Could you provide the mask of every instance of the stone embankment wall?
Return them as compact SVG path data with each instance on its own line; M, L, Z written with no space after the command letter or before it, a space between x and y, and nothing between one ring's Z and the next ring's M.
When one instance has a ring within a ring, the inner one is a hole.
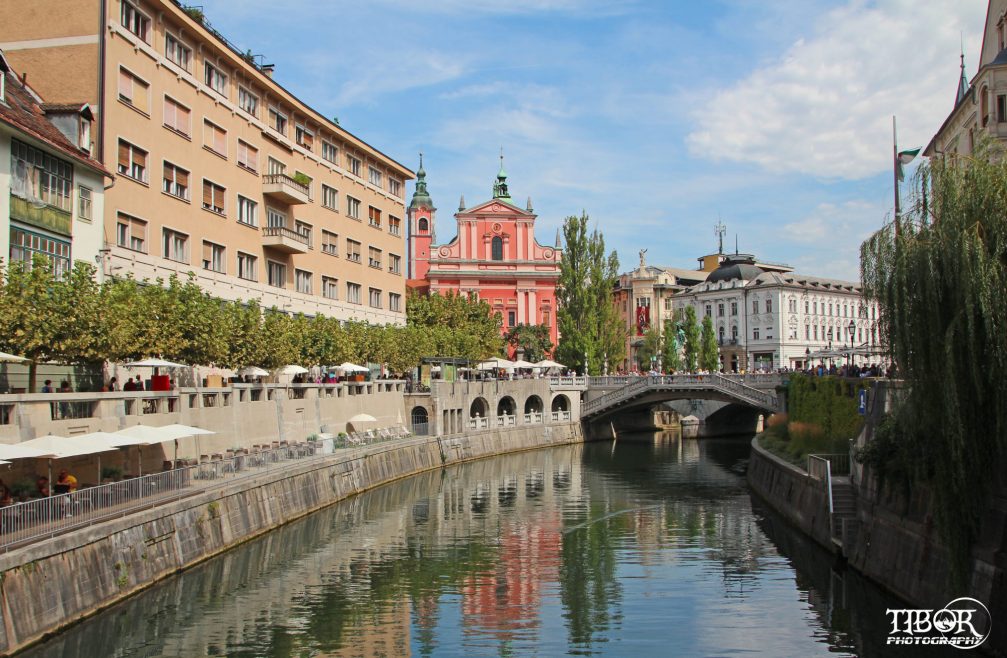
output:
M309 464L293 464L284 472L266 473L254 480L231 484L170 504L90 527L0 556L0 653L9 654L127 597L164 578L299 517L370 488L423 471L458 462L505 453L583 441L579 422L566 424L494 430L453 437L421 437L349 450Z
M831 540L828 495L823 483L810 477L807 472L781 459L759 446L757 437L752 442L747 478L753 491L786 519L830 551L835 550Z

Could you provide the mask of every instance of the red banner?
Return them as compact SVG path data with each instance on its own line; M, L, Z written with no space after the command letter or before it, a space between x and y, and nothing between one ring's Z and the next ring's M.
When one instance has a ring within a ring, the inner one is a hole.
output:
M637 336L643 336L650 325L650 308L648 304L647 306L637 306L636 311Z

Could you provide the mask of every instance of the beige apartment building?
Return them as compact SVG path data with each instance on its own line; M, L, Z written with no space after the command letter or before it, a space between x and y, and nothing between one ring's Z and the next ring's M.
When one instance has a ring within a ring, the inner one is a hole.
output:
M0 3L0 45L10 62L50 102L89 103L97 115L97 155L116 177L105 193L103 270L106 275L154 279L191 273L210 294L227 299L258 299L264 307L384 324L405 322L405 233L403 229L405 181L413 177L412 172L296 98L272 78L272 68L233 48L197 11L168 0L36 0L30 3Z

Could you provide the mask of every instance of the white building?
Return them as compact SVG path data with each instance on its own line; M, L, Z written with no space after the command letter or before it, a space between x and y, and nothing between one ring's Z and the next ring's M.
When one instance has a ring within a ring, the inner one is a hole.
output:
M0 216L7 225L0 228L0 253L7 262L30 261L35 254L44 255L52 261L58 272L68 271L77 259L95 266L99 265L103 240L103 191L106 172L100 163L92 158L91 113L87 104L48 105L17 77L0 52Z
M863 301L862 289L858 283L807 276L791 272L788 267L759 264L751 254L726 255L720 266L703 281L675 296L674 304L676 311L692 305L700 322L710 315L720 343L722 368L727 372L785 368L800 369L807 367L809 354L823 350L854 346L877 347L877 305ZM865 357L856 357L858 363L865 362Z

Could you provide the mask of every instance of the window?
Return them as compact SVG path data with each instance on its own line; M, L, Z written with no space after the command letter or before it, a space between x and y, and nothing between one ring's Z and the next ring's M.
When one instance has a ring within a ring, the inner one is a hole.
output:
M374 167L369 166L369 182L377 187L382 188L382 175L381 171Z
M191 72L191 60L192 50L170 33L166 33L165 40L165 57L170 61L187 72Z
M237 257L237 261L238 277L246 280L257 281L257 258L249 253L238 252Z
M833 307L832 303L829 303L828 308L828 315L831 316L833 315Z
M725 336L725 328L721 325L718 330L718 341L721 346L724 342Z
M389 310L395 312L401 312L401 295L397 293L389 293Z
M753 339L756 340L760 340L760 329L756 327L757 328L753 328Z
M511 310L507 312L507 321L508 319L507 326L510 327L514 327L516 324L516 311Z
M238 97L238 104L240 108L250 115L257 118L258 116L258 104L259 100L257 96L244 87L239 86Z
M330 277L322 276L322 293L323 297L334 300L338 299L338 280Z
M797 300L795 299L790 299L789 302L789 312L792 313L797 313Z
M429 226L428 219L421 217L418 222L418 232L427 232Z
M1007 122L1007 95L998 95L996 101L997 122L1000 123Z
M165 161L163 167L163 191L168 194L184 200L189 200L189 172L171 163Z
M388 220L389 225L388 229L390 234L397 236L401 234L401 220L400 218L389 215Z
M267 208L267 226L272 227L286 227L286 215L272 208Z
M257 202L245 197L238 195L238 222L254 227L258 226L257 213Z
M182 233L166 228L161 232L163 233L162 246L162 254L164 258L179 262L188 263L188 236Z
M295 288L297 292L305 294L312 294L312 273L301 269L295 269Z
M813 327L813 332L814 340L817 341L818 339L818 327L817 325Z
M224 73L209 62L204 62L205 71L204 76L204 81L206 85L221 95L227 97L227 77Z
M287 124L287 117L276 108L270 107L269 110L269 127L282 135L286 136Z
M738 304L736 301L732 301L731 304L731 315L733 316L737 316L738 312Z
M372 206L369 206L369 226L381 229L381 210Z
M239 139L237 143L237 164L247 170L256 173L258 169L258 149L251 145Z
M843 317L847 317L847 306L845 303L842 308L842 315Z
M394 196L401 198L402 196L402 185L400 180L394 178L388 177L388 188L390 193Z
M71 244L67 242L15 227L10 227L10 261L23 263L30 270L34 254L40 254L44 256L52 263L55 276L60 277L69 271L70 267Z
M163 125L169 129L186 137L189 137L191 133L190 110L169 97L165 96L163 108Z
M389 254L389 271L394 274L401 274L401 257L397 255L393 254Z
M203 241L202 246L202 265L203 269L224 274L225 269L224 265L225 261L225 247L208 241Z
M731 338L734 343L738 342L737 341L738 335L738 329L737 325L733 325L732 328L731 332L732 334Z
M79 201L78 208L78 219L88 222L92 220L92 189L84 186L78 186L78 197Z
M338 194L336 189L323 184L322 185L322 203L323 207L333 210L338 212Z
M753 300L752 305L752 313L754 314L758 314L759 312L759 305L758 300Z
M147 183L147 152L121 139L119 141L118 166L118 172L123 175L138 181Z
M347 282L347 288L346 301L350 303L357 304L361 304L361 287L359 284Z
M349 172L355 176L360 177L361 161L357 158L347 154L347 168Z
M355 219L359 219L359 212L360 202L359 200L349 196L347 196L347 214L349 218Z
M810 310L810 303L807 301L805 301L805 314L809 314Z
M503 260L503 242L501 236L493 236L491 243L491 259L497 261Z
M810 340L811 336L810 335L811 328L809 325L805 325L805 334L806 334L805 338L806 340Z
M767 299L765 305L766 311L765 311L767 314L772 313L772 299Z
M373 268L380 269L381 267L382 252L380 249L373 247L369 247L369 266Z
M81 115L79 125L78 144L81 149L90 153L92 148L91 131L92 121ZM0 100L4 99L2 93L0 93Z
M338 256L338 248L337 244L338 240L338 235L329 231L322 229L322 241L321 248L322 252L334 256Z
M121 213L117 215L117 245L131 250L146 253L147 222L143 220Z
M202 207L213 212L221 215L225 214L225 203L224 199L225 193L225 188L214 183L206 179L203 179L203 192Z
M308 245L311 246L312 227L311 225L302 221L295 221L295 230L297 233L305 238Z
M122 0L121 7L121 23L127 30L135 35L145 42L149 42L150 19L140 12L135 5L126 0Z
M725 305L722 303L718 303L718 317L723 317L724 315L725 309Z
M24 143L11 139L11 194L34 203L41 202L57 207L67 212L72 212L73 167L69 163Z
M712 317L712 305L710 304L706 304L705 307L705 316L710 317Z
M281 174L285 174L285 164L271 157L268 157L267 164L267 173L271 175Z
M286 278L286 267L284 264L269 260L267 260L267 283L271 286L281 288L285 288Z
M209 121L204 119L204 147L223 157L227 158L227 147L226 130Z
M295 142L308 150L312 150L314 140L314 136L312 132L303 126L297 125L295 128Z
M120 100L145 114L149 114L149 84L142 80L125 69L120 67L119 72L118 95Z
M370 307L375 308L381 308L382 292L380 289L373 288L369 288L369 303Z
M361 259L360 252L361 244L355 240L347 239L346 250L346 258L351 261L359 263Z
M338 151L337 147L332 143L323 140L322 145L322 158L334 164L337 164Z

